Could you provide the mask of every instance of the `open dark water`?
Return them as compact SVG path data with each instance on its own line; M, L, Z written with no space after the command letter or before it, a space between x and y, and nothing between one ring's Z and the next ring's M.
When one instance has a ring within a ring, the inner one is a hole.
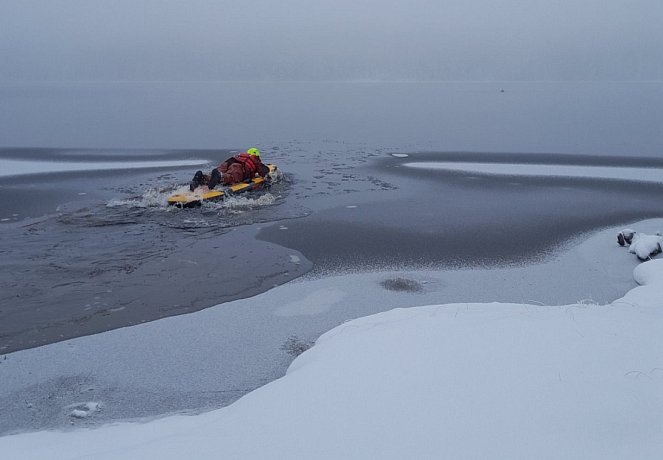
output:
M376 267L402 267L421 266L452 268L523 264L547 257L565 241L601 227L630 222L639 218L660 216L663 211L662 194L663 184L589 178L499 176L436 170L426 171L401 166L416 161L484 161L521 164L531 162L560 165L611 166L638 165L663 169L663 159L560 155L539 155L535 156L499 154L443 153L410 153L406 158L384 157L373 162L371 174L394 186L391 192L363 196L352 205L339 206L289 223L289 231L283 232L273 225L259 232L260 239L297 249L313 262L315 272L343 271L349 267L372 270Z
M85 82L34 83L0 83L0 147L196 149L241 148L254 143L269 147L293 141L323 141L362 144L372 147L408 147L419 150L585 154L631 156L660 156L663 140L663 82L386 82L382 83L296 82Z
M250 233L235 230L243 226L303 215L304 210L280 210L288 187L286 178L268 191L248 198L238 197L225 203L207 205L197 209L176 209L165 204L166 197L189 180L192 167L175 169L154 167L142 170L64 172L51 174L25 174L0 178L0 191L3 201L0 249L0 350L6 352L200 309L221 302L251 295L299 276L309 267L306 263L286 264L289 257L285 250L272 245L253 241ZM177 157L190 157L189 153L177 152L87 151L86 160L125 163L139 158L157 163ZM64 150L46 150L0 149L0 160L19 156L32 160L71 162L81 153ZM197 151L196 157L214 162L231 154L227 151Z

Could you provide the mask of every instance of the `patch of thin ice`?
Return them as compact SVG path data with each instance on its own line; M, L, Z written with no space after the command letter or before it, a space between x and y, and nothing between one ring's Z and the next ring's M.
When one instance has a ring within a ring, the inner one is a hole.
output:
M345 298L346 294L343 290L333 287L330 287L309 293L306 297L290 302L281 306L274 312L276 316L288 317L299 316L308 316L317 315L326 312Z
M70 413L71 417L80 419L89 417L100 410L101 410L101 404L98 402L86 402L88 403L76 404L68 406L67 405L67 409L73 409Z

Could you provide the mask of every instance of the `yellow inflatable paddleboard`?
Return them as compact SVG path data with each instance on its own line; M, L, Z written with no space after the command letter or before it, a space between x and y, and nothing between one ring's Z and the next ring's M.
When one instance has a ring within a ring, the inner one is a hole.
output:
M266 188L265 187L270 183L260 176L247 181L210 190L205 184L198 187L193 191L188 191L170 196L167 200L169 205L174 205L178 207L190 207L199 206L204 201L215 201L222 200L226 197L254 190ZM272 164L267 164L270 170L270 175L276 171L277 167Z

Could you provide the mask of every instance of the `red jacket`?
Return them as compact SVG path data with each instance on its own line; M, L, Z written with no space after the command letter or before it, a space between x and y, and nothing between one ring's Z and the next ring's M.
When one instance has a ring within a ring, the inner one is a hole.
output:
M245 171L245 179L254 177L259 170L261 163L259 157L245 153L241 153L233 157L235 160L243 164Z
M230 158L225 162L228 166L233 163L241 163L244 168L244 180L250 179L254 177L256 173L263 177L265 177L269 172L269 168L261 162L260 158L254 155L250 155L244 152Z

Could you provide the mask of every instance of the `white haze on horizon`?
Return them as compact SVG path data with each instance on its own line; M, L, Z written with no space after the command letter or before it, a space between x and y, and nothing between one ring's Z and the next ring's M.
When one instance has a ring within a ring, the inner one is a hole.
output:
M287 0L279 3L266 0L229 1L199 0L179 1L157 0L25 0L0 2L0 80L663 80L663 30L660 26L663 4L660 0L561 0L553 3L548 0L470 0L463 2L424 0L401 1L387 0Z

